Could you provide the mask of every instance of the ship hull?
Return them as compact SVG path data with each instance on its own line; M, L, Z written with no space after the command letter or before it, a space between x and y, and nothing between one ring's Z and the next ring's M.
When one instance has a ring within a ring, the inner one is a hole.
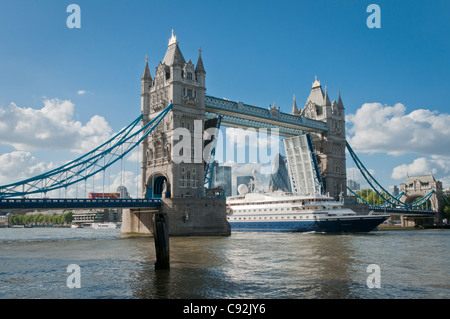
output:
M230 221L231 229L232 232L309 232L332 233L363 233L372 231L390 216L372 216L356 216L349 218L330 218L321 220L301 221L252 221L240 222Z

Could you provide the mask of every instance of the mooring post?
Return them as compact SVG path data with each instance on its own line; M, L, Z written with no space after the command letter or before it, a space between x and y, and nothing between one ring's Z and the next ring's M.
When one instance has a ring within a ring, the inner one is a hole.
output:
M153 215L153 233L155 245L156 254L156 258L155 269L170 269L169 239L169 235L168 218L167 214L163 213L158 213Z

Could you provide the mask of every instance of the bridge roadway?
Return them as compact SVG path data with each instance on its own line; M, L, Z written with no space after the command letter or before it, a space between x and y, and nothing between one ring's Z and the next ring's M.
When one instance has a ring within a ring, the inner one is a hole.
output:
M278 108L269 107L267 109L225 99L210 96L206 96L205 104L206 116L207 119L216 118L218 114L222 116L222 124L232 127L243 128L268 129L279 129L279 135L288 137L302 134L305 132L324 132L328 131L327 124L322 121L311 119L305 117L281 112Z
M420 210L416 209L398 208L382 207L369 205L369 209L374 211L375 212L391 213L402 214L413 214L428 215L432 215L436 214L436 212L431 210Z
M84 209L107 208L133 208L156 207L161 207L161 199L111 199L107 198L93 199L67 198L56 198L52 199L46 198L17 198L15 199L10 198L6 199L0 199L0 210L37 209Z

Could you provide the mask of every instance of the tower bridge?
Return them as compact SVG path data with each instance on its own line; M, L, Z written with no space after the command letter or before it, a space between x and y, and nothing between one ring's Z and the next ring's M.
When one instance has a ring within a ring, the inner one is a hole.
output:
M345 109L339 92L337 103L329 98L327 86L324 91L316 76L303 109L298 107L295 94L291 113L286 113L274 104L266 108L259 107L206 95L206 73L200 49L196 65L190 59L186 61L179 47L177 39L172 32L164 58L157 64L152 78L147 57L141 81L141 115L126 128L92 151L56 169L29 179L0 187L0 208L14 209L68 205L73 207L124 207L122 218L122 233L153 233L157 252L157 262L162 267L168 267L168 235L230 235L230 227L226 219L226 201L220 190L210 189L208 176L211 172L215 149L213 139L208 143L204 141L203 131L208 128L218 128L222 125L232 127L277 130L280 136L288 137L308 133L314 146L318 169L324 191L337 198L347 192L345 150L350 146L346 143L345 130ZM61 189L88 179L121 159L135 147L142 146L141 159L141 198L127 202L123 200L88 203L83 200L60 199L35 201L17 198ZM177 147L180 141L188 142L189 147ZM205 160L202 156L205 152L209 155ZM202 129L196 129L199 122Z

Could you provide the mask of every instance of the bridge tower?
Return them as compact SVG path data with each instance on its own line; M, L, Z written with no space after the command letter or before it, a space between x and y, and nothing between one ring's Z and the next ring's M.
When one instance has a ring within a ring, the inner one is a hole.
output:
M155 129L142 142L142 151L141 182L143 198L161 198L161 206L157 208L143 208L123 210L121 233L153 233L155 237L166 238L168 234L183 236L197 235L220 236L229 235L231 231L226 216L226 202L225 197L205 191L204 186L205 171L203 135L205 124L205 72L200 49L196 66L190 60L186 61L179 47L177 38L172 32L164 58L157 66L153 78L150 71L147 58L141 82L141 99L142 125L146 125L172 102L172 107ZM167 245L159 249L163 260L168 255L165 249Z
M292 114L304 116L308 118L324 121L327 125L329 131L322 133L311 133L312 137L325 190L333 197L338 198L341 193L346 195L346 178L345 143L346 139L345 134L345 109L339 92L339 100L330 102L326 86L324 92L316 76L315 82L313 82L311 91L303 109L298 110L294 95L294 102Z
M156 68L154 78L151 77L147 61L142 79L141 108L143 115L143 125L154 118L159 112L172 102L172 110L154 132L143 142L142 163L142 183L143 197L169 197L173 198L184 197L200 197L203 193L204 166L203 157L203 130L205 119L205 72L200 49L196 67L190 60L186 62L179 47L177 38L173 33L163 60ZM190 140L183 149L173 147L186 135L178 133L186 133Z
M429 199L431 203L431 209L436 212L435 221L438 222L441 220L441 214L443 210L444 206L442 195L443 195L442 182L436 180L432 174L426 175L408 176L405 182L399 185L399 190L404 192L404 195L400 198L401 201L409 204L413 202L417 199L426 196L432 189L434 192Z

